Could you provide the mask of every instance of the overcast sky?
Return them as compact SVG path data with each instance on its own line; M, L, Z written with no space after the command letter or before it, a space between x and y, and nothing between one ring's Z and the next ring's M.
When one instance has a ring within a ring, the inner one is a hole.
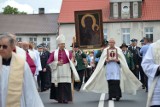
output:
M45 8L45 13L59 13L60 11L62 0L0 0L0 12L2 12L4 7L8 5L10 5L10 6L18 8L19 11L23 11L28 13L29 14L38 13L38 8L42 8L41 7Z

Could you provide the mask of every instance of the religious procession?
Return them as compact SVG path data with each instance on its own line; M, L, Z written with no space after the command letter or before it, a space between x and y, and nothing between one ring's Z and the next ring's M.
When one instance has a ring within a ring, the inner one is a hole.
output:
M83 0L62 0L60 13L46 14L44 8L39 8L39 14L0 14L0 98L0 107L98 107L160 107L160 46L159 29L158 31L160 16L154 15L160 11L160 1L156 0L152 0L155 2L149 2L149 0L88 0L87 2ZM152 13L152 17L147 16L152 8L155 13Z

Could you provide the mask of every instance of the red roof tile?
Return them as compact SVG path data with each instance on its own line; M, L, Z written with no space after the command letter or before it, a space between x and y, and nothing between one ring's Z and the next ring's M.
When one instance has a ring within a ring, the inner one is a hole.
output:
M109 14L109 3L106 2L106 0L63 0L61 9L59 17L58 22L63 23L74 23L74 11L85 10L91 10L98 9L102 9L103 13L103 21L107 21L108 18L107 17Z
M109 17L110 11L109 7L110 5L109 0L63 0L63 1L59 17L58 22L61 23L74 23L74 11L87 10L89 10L102 9L103 17L103 22L108 22L125 21L143 21L141 20L147 21L156 20L160 20L160 13L159 15L160 9L160 0L144 0L143 4L142 5L142 16L141 18L133 19L124 20L123 18L122 20L116 19L110 19Z
M144 21L149 20L160 20L160 0L144 0L142 8L142 20L146 20Z

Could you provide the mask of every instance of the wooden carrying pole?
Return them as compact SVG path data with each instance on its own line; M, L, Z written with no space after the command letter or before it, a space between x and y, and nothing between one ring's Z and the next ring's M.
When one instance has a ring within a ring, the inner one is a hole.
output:
M75 60L75 53L74 49L76 41L76 36L74 36L72 42L72 51L73 59L73 63ZM72 100L73 102L74 90L74 77L72 73Z

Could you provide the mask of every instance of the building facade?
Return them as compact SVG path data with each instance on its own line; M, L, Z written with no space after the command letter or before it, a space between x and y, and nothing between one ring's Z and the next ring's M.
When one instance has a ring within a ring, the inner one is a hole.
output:
M72 38L76 35L75 32L75 26L74 11L89 10L94 10L101 9L103 14L103 30L104 38L108 39L113 37L116 41L117 46L119 46L123 43L130 44L130 39L135 38L139 40L139 41L144 37L150 37L153 42L159 39L160 39L160 17L159 13L160 9L160 1L158 0L106 0L86 0L79 0L75 1L67 0L63 0L63 1L60 13L58 20L59 25L60 23L59 29L59 33L60 33L64 34L67 38L68 43L67 44L68 49L71 44ZM140 43L137 44L140 45Z
M133 38L135 38L139 40L139 41L144 37L148 37L153 38L153 41L160 39L160 21L158 22L135 22L117 23L105 23L103 24L103 28L104 38L108 39L110 38L114 38L116 41L116 45L119 46L123 43L130 44L130 40ZM60 33L65 35L68 42L66 44L69 49L71 44L73 36L75 36L75 24L62 24L60 27ZM137 44L140 45L140 43Z
M28 34L30 35L22 34L15 34L17 35L17 39L16 37L17 41L21 41L34 42L34 43L36 46L40 44L45 43L48 47L50 51L52 51L56 49L57 48L56 39L58 35L58 33L56 34Z

